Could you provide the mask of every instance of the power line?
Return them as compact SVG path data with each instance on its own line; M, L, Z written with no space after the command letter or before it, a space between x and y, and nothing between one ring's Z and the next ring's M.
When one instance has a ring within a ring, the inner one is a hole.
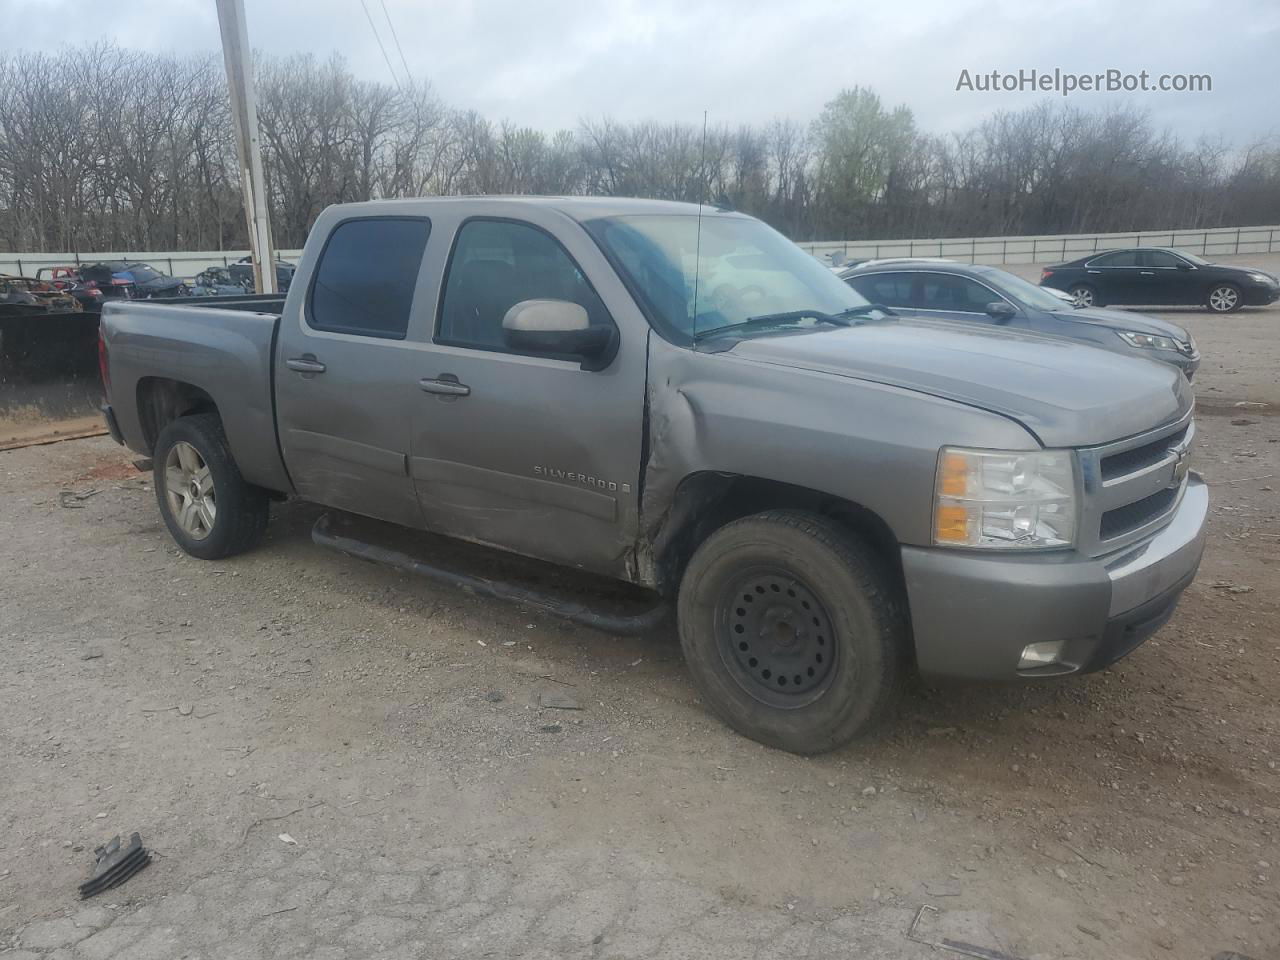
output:
M385 0L380 0L385 19L390 30L404 70L407 83L412 84L412 76L399 41L397 32L390 18L386 5Z
M363 9L367 20L374 35L385 62L397 88L400 89L401 85L399 79L395 73L393 68L391 62L369 12L365 0L360 0Z

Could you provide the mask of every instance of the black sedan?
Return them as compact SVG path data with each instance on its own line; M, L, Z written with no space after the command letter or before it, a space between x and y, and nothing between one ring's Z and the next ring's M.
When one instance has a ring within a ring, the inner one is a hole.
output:
M1215 313L1229 313L1245 305L1264 306L1280 299L1280 278L1259 269L1215 264L1194 255L1171 249L1144 247L1101 252L1043 269L1040 285L1068 292L1080 306L1125 305L1203 305Z
M995 267L943 261L905 261L871 263L845 272L840 276L869 301L891 307L903 314L942 318L1068 338L1127 355L1166 362L1180 369L1190 380L1198 367L1201 358L1190 333L1173 323L1136 313L1074 306L1060 295Z

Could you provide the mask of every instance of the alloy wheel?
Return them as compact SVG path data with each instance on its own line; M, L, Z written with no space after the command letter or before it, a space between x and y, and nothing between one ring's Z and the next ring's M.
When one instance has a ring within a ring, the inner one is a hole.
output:
M1094 301L1094 295L1091 289L1087 287L1078 287L1070 291L1076 306L1083 307L1091 307Z
M183 531L194 540L204 540L212 532L216 519L216 500L214 483L208 465L195 447L185 441L178 441L169 449L165 462L165 493L170 512Z
M1211 291L1208 300L1210 308L1216 312L1228 312L1234 309L1239 301L1239 293L1235 288L1228 286L1220 286Z

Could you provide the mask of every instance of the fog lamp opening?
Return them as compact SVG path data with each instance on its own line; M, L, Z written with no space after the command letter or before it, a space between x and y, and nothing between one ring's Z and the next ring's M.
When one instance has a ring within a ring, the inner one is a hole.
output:
M1022 652L1018 666L1018 670L1031 670L1063 664L1066 644L1064 640L1031 643L1025 646Z

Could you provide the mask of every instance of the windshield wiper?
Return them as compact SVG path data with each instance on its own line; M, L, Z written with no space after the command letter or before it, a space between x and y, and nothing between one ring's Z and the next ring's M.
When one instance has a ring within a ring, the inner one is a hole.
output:
M875 304L868 304L847 309L834 314L812 309L789 311L751 317L741 322L722 325L698 332L695 336L696 340L728 332L753 330L810 319L818 322L840 327L854 326L854 317L866 316L873 311L880 311L888 315L896 315L890 308Z
M844 310L835 315L842 318L861 316L868 316L872 311L877 311L887 316L898 316L897 312L888 306L878 303L869 303Z

